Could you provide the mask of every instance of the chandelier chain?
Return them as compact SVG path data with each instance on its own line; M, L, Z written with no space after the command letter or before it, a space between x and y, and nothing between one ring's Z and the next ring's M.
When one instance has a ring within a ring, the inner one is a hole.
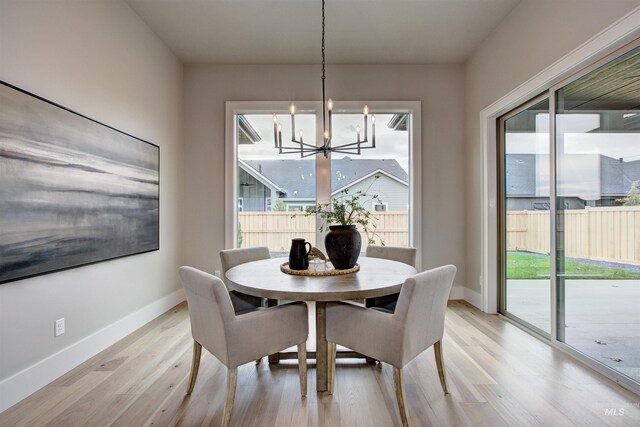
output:
M322 78L324 81L325 77L325 1L323 0L322 3Z
M326 110L325 79L325 0L322 0L322 91L323 113L323 136L326 131ZM327 142L325 139L323 146L327 146Z

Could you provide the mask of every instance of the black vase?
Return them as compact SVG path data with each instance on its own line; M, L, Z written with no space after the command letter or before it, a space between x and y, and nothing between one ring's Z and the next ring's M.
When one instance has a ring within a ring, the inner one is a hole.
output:
M360 234L354 225L331 225L329 231L325 237L325 248L329 258L335 269L349 269L354 267L359 257L361 246L361 238Z

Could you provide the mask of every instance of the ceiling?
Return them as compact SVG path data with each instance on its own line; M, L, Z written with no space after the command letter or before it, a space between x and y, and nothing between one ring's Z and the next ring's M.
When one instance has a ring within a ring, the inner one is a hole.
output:
M184 63L319 63L321 54L321 0L126 0L142 19ZM521 0L326 0L326 54L328 63L461 63L490 32Z

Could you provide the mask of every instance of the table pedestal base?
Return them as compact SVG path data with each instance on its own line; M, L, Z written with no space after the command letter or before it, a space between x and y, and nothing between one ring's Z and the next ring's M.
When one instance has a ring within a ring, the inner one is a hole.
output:
M328 390L328 344L326 338L326 302L320 301L315 301L316 328L316 351L311 351L307 352L307 360L312 359L316 359L317 392L324 392ZM269 364L277 363L281 360L290 360L298 358L297 352L280 352L268 356ZM338 350L336 354L336 358L359 358L366 359L369 364L376 361L356 351L344 350ZM267 306L276 306L277 300L267 300Z

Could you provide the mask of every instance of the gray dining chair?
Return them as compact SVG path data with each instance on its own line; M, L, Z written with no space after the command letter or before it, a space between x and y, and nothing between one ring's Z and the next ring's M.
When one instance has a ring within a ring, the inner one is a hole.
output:
M396 247L388 246L368 245L366 251L366 257L378 258L391 260L404 263L415 267L417 252L416 248L408 247ZM365 307L376 308L383 311L393 312L396 306L399 294L395 294L379 297L365 299Z
M238 315L234 311L228 292L224 284L219 278L191 267L179 267L179 274L186 294L192 334L194 341L192 366L187 395L191 394L194 388L198 372L202 346L227 367L227 381L225 402L222 423L224 427L229 425L234 402L238 367L269 354L281 351L297 344L301 396L307 396L306 370L306 342L308 334L308 315L306 303L301 302L261 309Z
M389 313L341 302L328 304L326 310L326 338L329 343L328 347L329 369L328 382L329 394L333 393L335 380L336 346L338 344L393 366L394 382L399 410L403 426L409 426L406 412L402 368L409 362L428 348L433 345L438 373L444 393L448 394L442 351L442 342L447 302L456 272L456 266L448 265L414 275L406 279L401 289L396 309L393 313Z
M220 251L220 258L222 266L222 274L228 289L228 283L225 274L228 270L238 265L250 262L271 258L268 247L250 247L252 248L229 249ZM262 298L232 290L229 293L236 313L240 313L252 310L263 305L263 300Z

